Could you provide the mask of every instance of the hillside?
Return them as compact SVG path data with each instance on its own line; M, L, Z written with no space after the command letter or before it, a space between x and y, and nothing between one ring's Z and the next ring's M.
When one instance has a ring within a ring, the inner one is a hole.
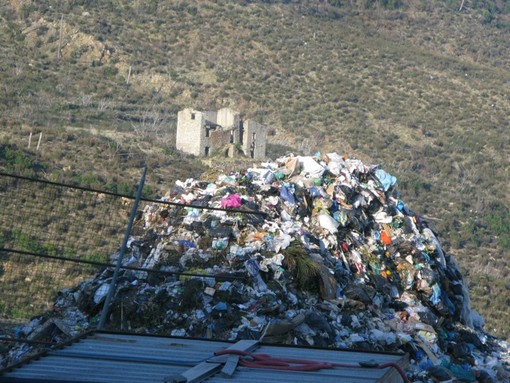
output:
M466 1L459 12L461 1L325 2L135 1L11 1L0 5L0 57L2 161L4 169L60 181L129 190L136 181L143 163L149 166L148 184L155 194L163 194L172 180L198 176L205 168L199 161L174 150L176 112L187 105L206 110L228 105L270 126L270 157L289 150L305 154L333 150L381 164L399 179L399 189L406 202L434 225L447 252L455 256L469 282L475 308L486 318L488 329L498 336L509 337L510 264L509 123L510 98L508 93L510 37L507 2ZM29 132L43 133L40 151L26 150ZM22 157L9 156L6 149L24 152Z

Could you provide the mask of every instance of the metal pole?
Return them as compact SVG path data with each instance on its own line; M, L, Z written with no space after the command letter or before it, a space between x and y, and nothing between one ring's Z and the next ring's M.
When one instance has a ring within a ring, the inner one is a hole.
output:
M103 308L98 326L98 330L103 330L109 310L110 306L111 300L115 291L118 276L124 255L127 248L127 245L140 200L147 170L147 167L145 167L139 184L136 197L129 219L123 242L120 250L115 269L110 286Z

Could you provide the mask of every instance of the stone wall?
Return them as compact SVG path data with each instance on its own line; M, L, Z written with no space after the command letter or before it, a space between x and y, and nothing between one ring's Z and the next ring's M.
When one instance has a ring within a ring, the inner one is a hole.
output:
M231 157L232 156L231 151L228 150L232 140L233 141L231 137L232 129L228 130L218 130L211 132L209 139L210 148L212 148L212 153L216 154L220 154ZM217 150L222 150L222 153L218 153Z
M242 120L239 113L229 108L223 108L216 111L202 112L187 108L178 113L176 144L177 149L198 156L209 156L214 153L232 157L238 154L236 147L240 147L243 153L248 157L255 159L263 159L266 154L266 144L267 134L265 126L251 120Z
M178 112L178 117L176 139L176 149L198 156L205 155L205 118L203 113L194 110L190 108L187 108Z
M247 119L243 123L243 150L246 156L252 158L256 159L260 159L264 158L266 154L266 150L267 132L266 127L252 120Z
M219 125L225 128L238 127L240 123L240 114L237 112L229 108L222 108L217 111L216 119L215 122Z

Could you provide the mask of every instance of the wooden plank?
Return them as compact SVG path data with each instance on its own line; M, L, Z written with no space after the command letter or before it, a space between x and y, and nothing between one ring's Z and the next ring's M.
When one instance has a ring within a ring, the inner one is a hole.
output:
M185 378L187 383L195 383L200 382L205 379L213 375L221 369L222 364L218 363L213 363L203 362L181 374Z
M226 349L231 350L237 350L249 352L253 351L258 345L258 341L256 340L241 340Z
M223 363L217 362L212 358L211 362L203 362L187 370L180 375L164 379L168 382L173 383L197 383L202 381L218 372L222 367ZM241 340L227 348L230 350L237 350L249 352L258 346L258 341L254 340ZM227 364L230 361L230 363L227 369L227 374L233 367L230 377L233 374L237 365L239 358L238 356L234 366L234 358L231 361L229 356L226 360Z
M233 375L237 367L239 360L240 359L238 355L230 355L227 359L227 360L220 373L222 377L228 378L232 378Z

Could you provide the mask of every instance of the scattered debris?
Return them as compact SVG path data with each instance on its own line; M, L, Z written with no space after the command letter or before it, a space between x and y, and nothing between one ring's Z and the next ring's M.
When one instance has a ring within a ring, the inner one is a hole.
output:
M125 331L226 340L259 339L263 342L334 348L410 353L411 364L406 372L410 380L416 382L442 381L455 378L460 381L509 382L510 349L507 343L485 333L480 315L470 309L469 293L453 257L444 252L434 231L400 199L396 187L397 180L378 166L366 166L361 161L330 153L306 157L290 155L242 171L220 176L214 183L190 179L176 184L161 201L188 204L181 206L159 203L147 205L142 213L143 233L131 238L123 264L167 272L165 274L123 269L111 307L108 327ZM84 330L96 324L113 274L112 269L105 269L95 279L86 281L75 288L59 292L53 311L42 315L18 330L17 337L49 336L50 323L57 336L69 335L78 329ZM26 344L10 349L3 363L12 364L28 353ZM198 207L235 209L235 213Z

